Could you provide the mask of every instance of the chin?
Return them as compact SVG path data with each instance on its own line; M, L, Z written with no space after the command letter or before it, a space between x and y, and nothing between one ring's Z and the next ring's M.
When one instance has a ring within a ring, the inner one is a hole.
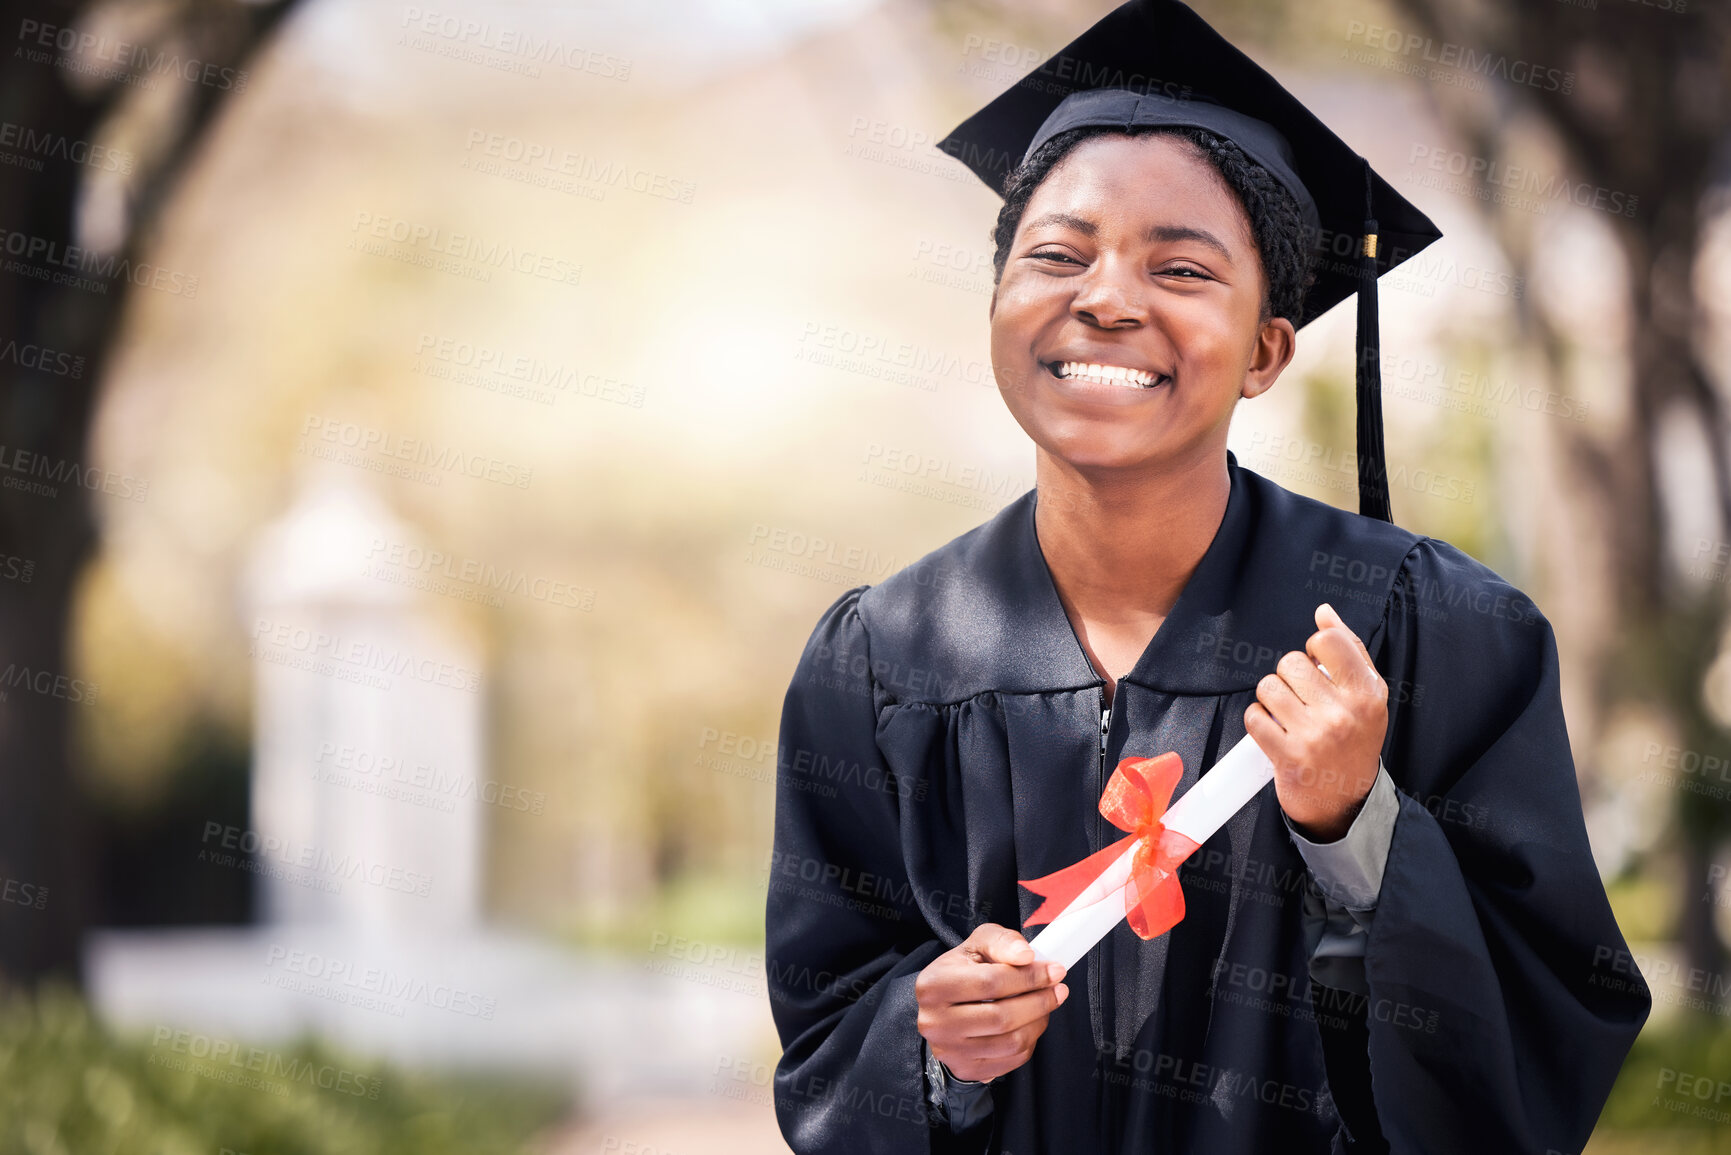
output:
M1142 441L1134 441L1124 436L1122 430L1103 431L1097 428L1084 430L1072 430L1036 436L1034 440L1049 456L1079 471L1118 472L1156 470L1160 467L1163 456Z

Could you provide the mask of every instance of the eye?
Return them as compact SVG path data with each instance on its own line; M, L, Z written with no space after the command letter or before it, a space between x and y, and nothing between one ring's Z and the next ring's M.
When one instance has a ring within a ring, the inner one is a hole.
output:
M1079 265L1082 263L1069 254L1059 250L1038 250L1028 254L1029 259L1056 261Z
M1209 280L1213 279L1206 271L1192 266L1171 266L1157 271L1156 275L1165 276L1176 276L1186 279Z

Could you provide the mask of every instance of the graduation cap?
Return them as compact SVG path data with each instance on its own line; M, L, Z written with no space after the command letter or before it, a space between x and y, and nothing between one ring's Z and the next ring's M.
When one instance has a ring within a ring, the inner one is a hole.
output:
M1294 325L1301 327L1356 291L1358 295L1357 348L1357 455L1360 514L1392 521L1383 451L1377 278L1441 237L1440 230L1269 74L1178 0L1129 0L951 132L937 147L960 160L1001 196L1012 171L1039 146L1062 131L1087 126L1137 127L1184 126L1204 128L1234 142L1292 194L1318 243L1316 273Z

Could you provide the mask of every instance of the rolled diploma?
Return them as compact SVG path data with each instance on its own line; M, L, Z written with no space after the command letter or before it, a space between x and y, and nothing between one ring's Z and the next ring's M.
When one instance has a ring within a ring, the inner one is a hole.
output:
M1205 843L1230 817L1256 796L1274 776L1273 764L1248 735L1242 739L1169 808L1162 819L1163 826L1189 838L1199 845ZM1133 841L1124 853L1030 942L1037 959L1062 964L1067 970L1126 916L1125 888L1129 882L1136 845Z

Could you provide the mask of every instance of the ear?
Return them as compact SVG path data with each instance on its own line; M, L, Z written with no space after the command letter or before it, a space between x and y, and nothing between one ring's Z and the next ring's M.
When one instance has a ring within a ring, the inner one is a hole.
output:
M1248 399L1256 397L1271 388L1280 374L1290 362L1296 350L1296 331L1290 320L1279 316L1264 322L1258 333L1241 391L1241 397Z
M988 322L994 318L999 289L1001 282L995 282L992 291L988 307Z

